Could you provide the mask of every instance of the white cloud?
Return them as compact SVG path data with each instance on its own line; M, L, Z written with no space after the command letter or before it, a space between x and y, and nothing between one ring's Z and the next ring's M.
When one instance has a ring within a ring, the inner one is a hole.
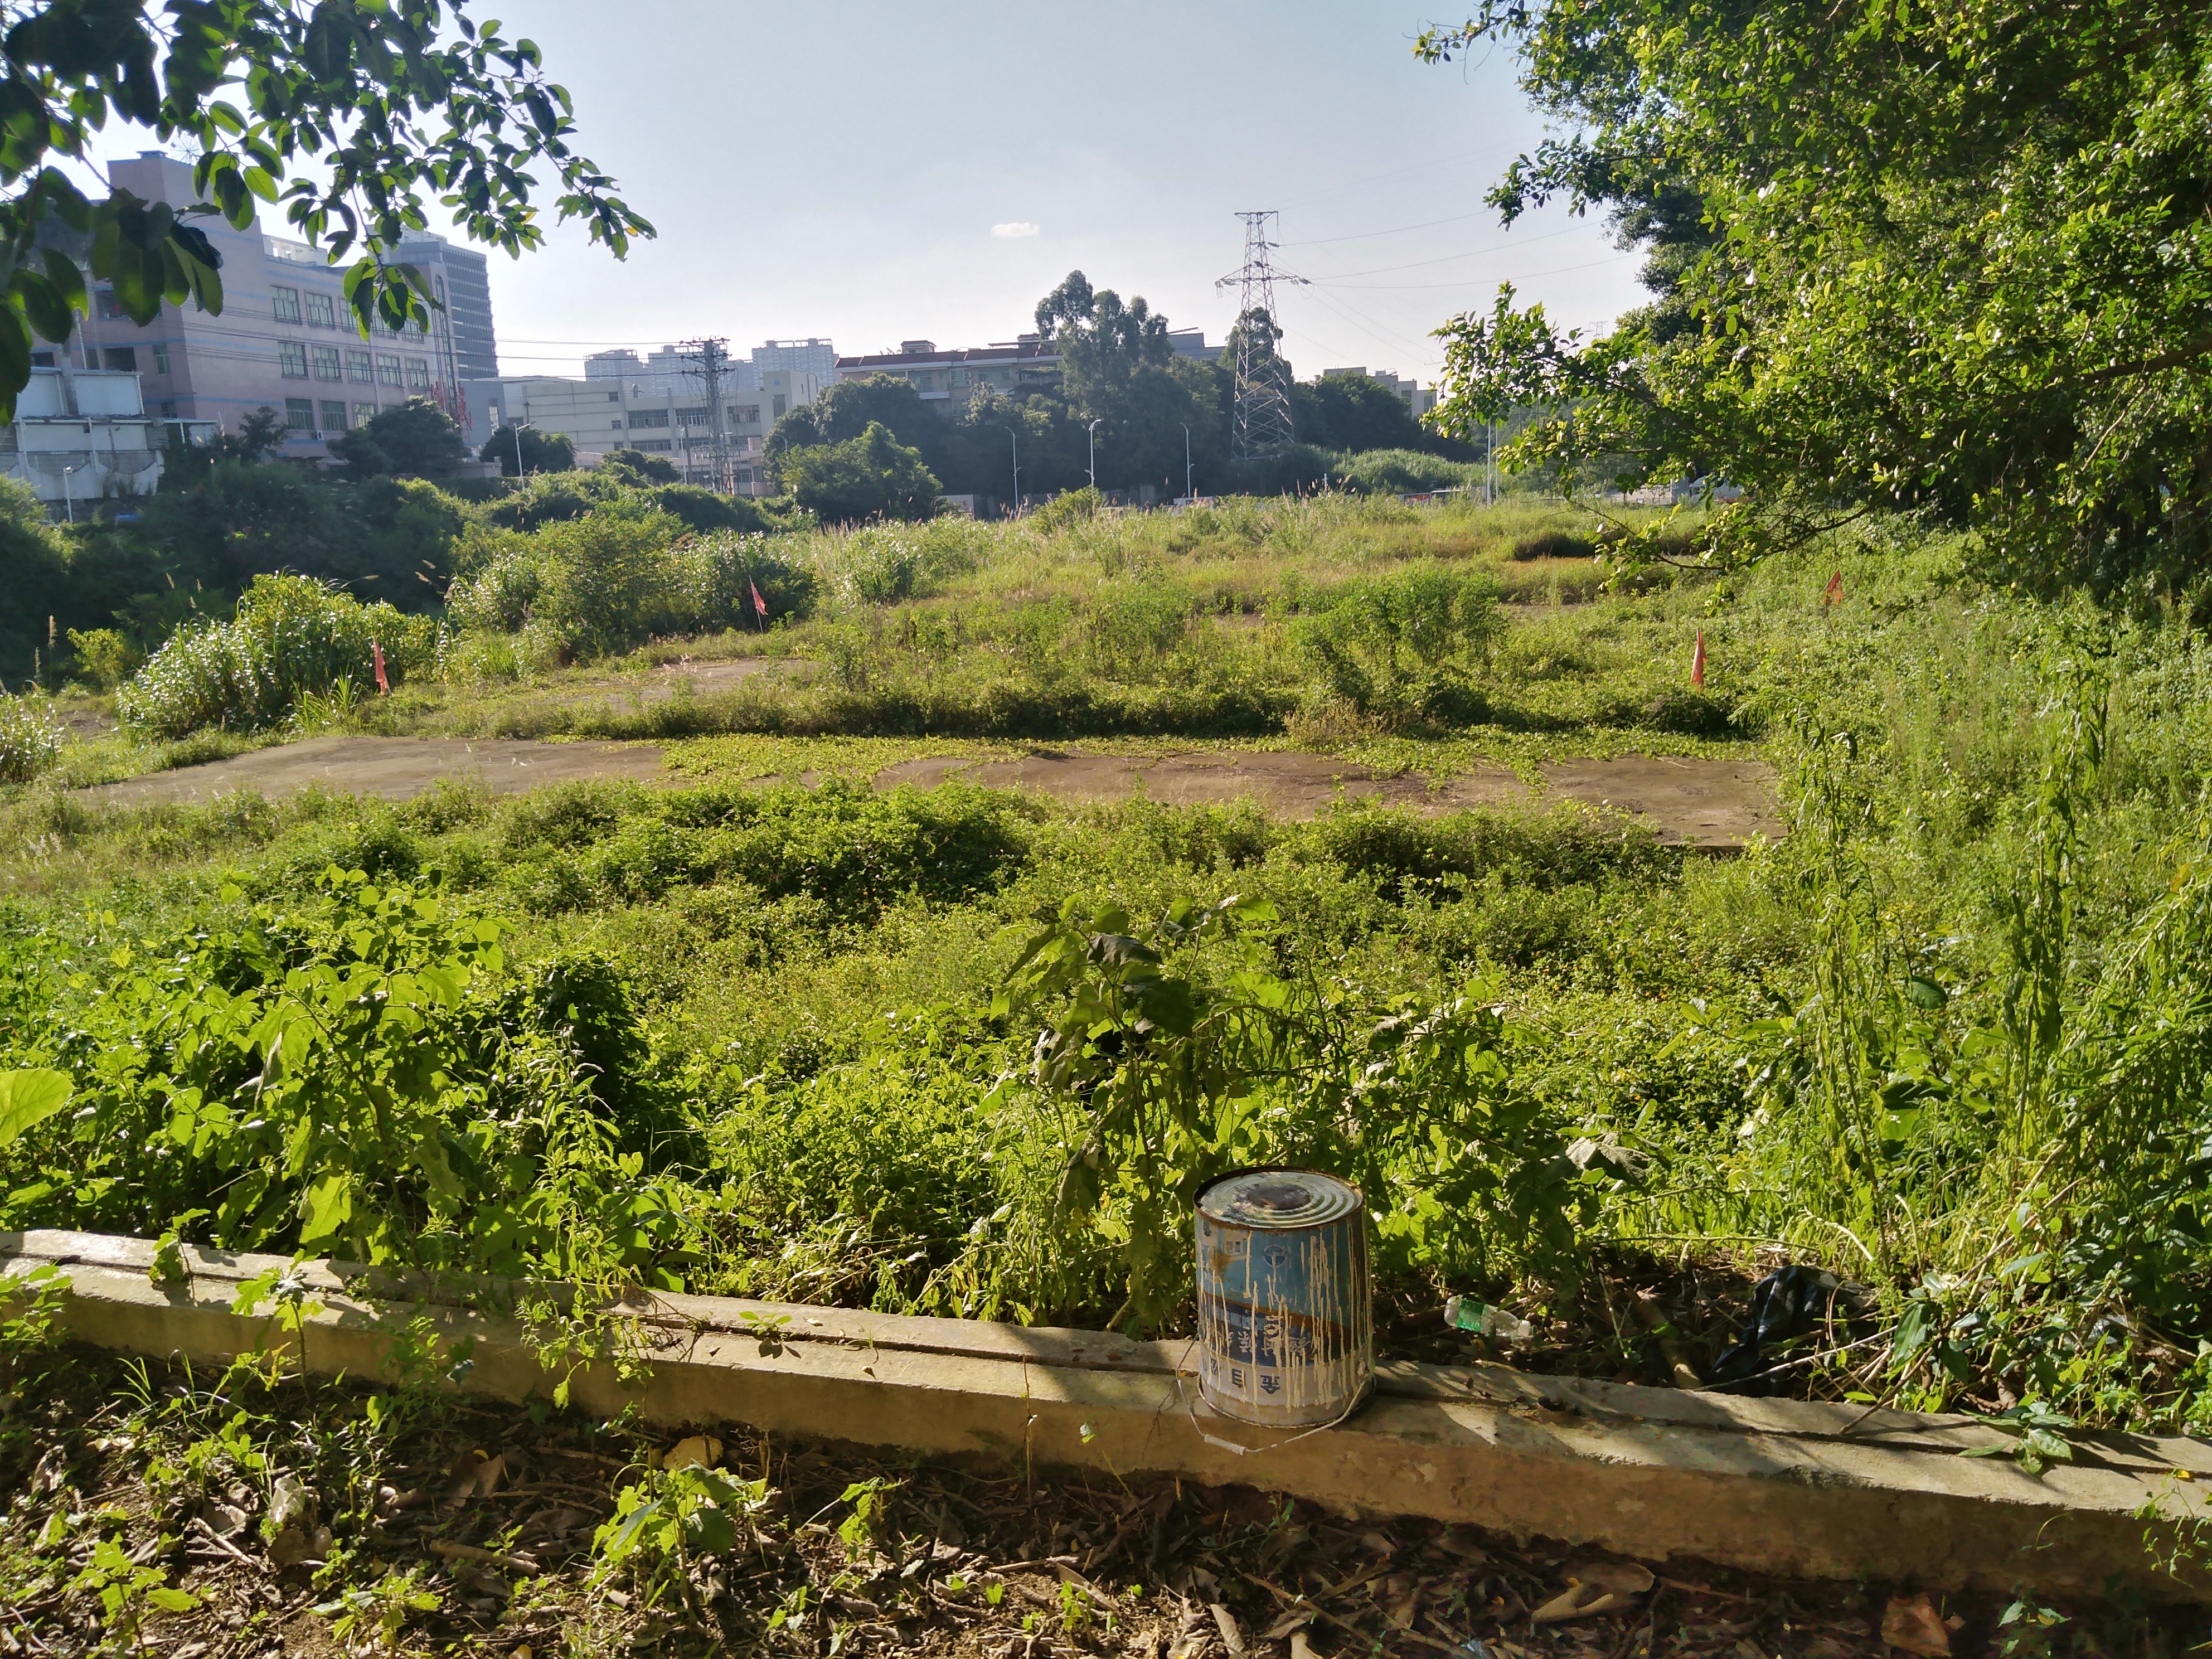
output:
M992 228L992 234L994 238L1014 239L1035 237L1040 234L1040 226L1025 221L994 224Z

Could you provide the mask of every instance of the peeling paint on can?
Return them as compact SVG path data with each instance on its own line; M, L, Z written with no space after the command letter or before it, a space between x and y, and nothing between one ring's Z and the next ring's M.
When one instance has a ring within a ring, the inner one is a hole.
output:
M1197 1195L1196 1237L1200 1394L1209 1406L1224 1416L1258 1425L1290 1428L1330 1423L1346 1415L1368 1390L1372 1372L1372 1320L1366 1213L1359 1188L1331 1175L1302 1169L1269 1168L1234 1171L1210 1182Z

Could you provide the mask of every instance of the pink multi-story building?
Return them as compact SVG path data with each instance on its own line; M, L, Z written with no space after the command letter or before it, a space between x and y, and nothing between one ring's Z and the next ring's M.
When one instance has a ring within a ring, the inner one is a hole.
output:
M241 233L215 214L194 218L220 253L224 304L220 315L170 304L143 328L129 320L105 284L93 286L92 312L67 344L33 353L37 366L135 371L141 378L147 412L162 422L211 422L234 432L254 410L269 406L285 417L288 457L313 460L327 456L326 440L413 396L430 397L465 424L461 402L464 347L472 358L493 353L488 287L483 283L483 255L428 237L400 256L422 265L448 309L434 314L429 329L376 330L364 339L343 295L343 270L307 244L263 232L258 222ZM114 185L181 210L196 203L190 166L156 151L109 167ZM448 278L463 286L472 275L477 293L447 298ZM471 337L456 338L457 313ZM474 265L455 276L455 262Z

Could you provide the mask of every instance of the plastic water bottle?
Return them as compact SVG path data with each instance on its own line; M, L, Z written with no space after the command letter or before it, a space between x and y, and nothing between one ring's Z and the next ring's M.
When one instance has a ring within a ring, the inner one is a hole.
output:
M1495 1338L1508 1345L1522 1346L1531 1341L1535 1333L1533 1324L1508 1310L1470 1297L1455 1295L1447 1298L1443 1310L1445 1322L1450 1328Z

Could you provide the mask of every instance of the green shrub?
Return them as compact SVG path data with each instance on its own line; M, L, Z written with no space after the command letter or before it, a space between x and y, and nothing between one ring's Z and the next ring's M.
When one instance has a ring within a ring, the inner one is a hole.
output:
M1026 522L1032 530L1042 533L1050 533L1096 517L1103 500L1097 489L1087 486L1063 493L1028 514Z
M0 783L28 783L51 767L59 757L63 734L45 701L27 696L11 696L0 692Z
M128 679L143 662L143 654L121 633L110 628L89 630L70 630L67 635L81 675L100 690L114 690Z
M1485 476L1480 464L1455 461L1413 450L1393 448L1351 453L1337 452L1329 457L1328 481L1333 487L1361 494L1415 494L1449 489L1480 489Z
M1510 550L1510 557L1516 561L1529 561L1541 558L1587 559L1595 556L1598 550L1594 538L1572 532L1554 529L1521 538L1516 541Z
M166 1231L231 1249L325 1252L357 1261L593 1277L652 1270L678 1232L683 1207L644 1172L645 1127L611 1104L641 1086L624 1072L638 1051L622 1039L628 1016L602 973L574 961L524 975L509 968L496 926L456 909L434 890L328 870L307 899L283 899L139 941L89 939L74 984L49 968L63 942L42 937L0 963L0 983L33 1018L0 1030L7 1060L65 1072L82 1105L0 1148L0 1226L52 1225L154 1237Z
M258 576L240 599L235 621L179 632L118 695L118 713L132 730L170 738L204 727L253 731L282 723L307 696L326 694L343 684L359 694L374 683L374 646L382 646L388 679L395 683L434 661L438 629L428 618L406 616L386 603L363 605L334 588L303 576Z

